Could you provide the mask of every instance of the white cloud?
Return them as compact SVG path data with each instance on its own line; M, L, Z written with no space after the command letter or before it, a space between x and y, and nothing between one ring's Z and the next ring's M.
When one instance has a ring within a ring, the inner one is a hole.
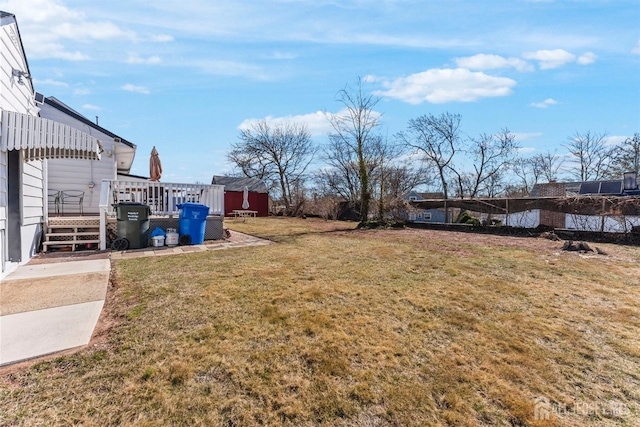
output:
M84 104L83 106L82 104L82 109L87 110L98 111L102 110L102 108L91 104Z
M42 43L38 43L37 46L29 51L29 58L46 58L61 59L69 61L86 61L90 59L90 57L78 51L73 52L66 50L62 44L58 43L43 42Z
M255 118L245 119L238 127L238 129L249 129L254 125L261 121L266 121L269 126L275 126L287 123L305 124L312 137L323 136L335 132L328 120L333 117L345 116L349 113L346 108L335 113L321 111L317 111L312 113L297 115L293 115L278 117L268 116L262 119ZM374 111L371 114L378 119L382 117L381 113Z
M80 95L80 96L84 95L88 95L92 93L92 92L90 89L86 88L78 88L73 91L74 96L75 95Z
M33 81L34 85L39 86L49 86L64 87L68 87L68 83L51 79L39 80L41 79L34 79Z
M521 55L526 59L531 59L540 61L540 69L550 69L557 68L567 63L573 62L577 59L575 55L563 49L556 49L554 50L540 50L533 52L528 52Z
M114 24L109 22L90 22L61 22L52 26L51 33L56 36L66 39L81 39L104 40L110 40L121 39L135 41L137 38L135 32L122 29Z
M525 154L531 153L536 151L537 150L533 147L521 147L517 149L517 151L518 153Z
M631 51L632 54L640 55L640 40L637 41L636 45Z
M536 102L529 104L532 106L536 108L540 108L542 109L547 108L552 105L557 105L558 103L557 101L551 98L548 98L544 100L545 101L534 103Z
M9 11L17 16L20 24L24 22L43 24L47 24L53 21L60 20L75 20L84 19L84 14L73 11L64 6L59 0L33 0L29 1L21 0L8 0L0 3L3 10Z
M156 56L152 56L145 58L142 57L136 54L130 53L127 58L126 62L132 64L141 64L154 65L159 64L162 62L160 57Z
M473 72L463 68L457 69L433 69L388 81L382 82L385 90L375 91L376 95L397 99L412 104L419 104L426 101L435 104L451 102L472 102L482 98L512 95L512 88L517 84L515 80L509 78L492 76L481 72Z
M330 133L332 129L327 116L331 116L331 113L326 113L321 111L317 111L312 113L279 117L268 116L262 119L252 118L244 120L238 127L238 129L249 129L254 125L260 121L265 120L270 126L274 126L286 123L305 124L309 133L313 136L322 136ZM341 112L337 113L338 116Z
M459 67L477 70L481 70L505 68L513 68L522 72L533 71L533 67L527 62L521 59L512 57L506 58L498 55L488 54L479 54L469 57L463 57L454 59L456 63Z
M269 59L280 60L287 60L296 59L297 55L293 53L289 52L276 51L265 57Z
M142 86L138 86L131 84L126 84L120 88L122 89L122 90L136 93L145 94L150 94L150 90L147 88Z
M137 37L135 32L124 29L111 22L90 20L82 13L70 9L59 0L7 0L0 2L0 8L16 14L21 30L21 36L30 58L54 58L72 61L89 60L89 55L63 45L64 40L73 43L80 41L87 45L96 40L104 41L117 39L135 41Z
M167 42L171 42L174 41L174 37L170 35L162 34L158 34L160 35L154 35L150 37L149 38L150 41L163 43Z
M198 68L203 72L208 74L230 76L243 76L257 80L268 80L272 77L263 71L262 67L249 63L233 61L212 59L197 59L190 62L183 62L184 65Z
M542 133L540 132L528 132L530 133L524 132L512 132L515 137L517 141L523 141L531 139L536 138L542 135Z
M582 65L586 65L594 63L597 58L595 54L591 52L588 52L578 57L577 62Z
M630 136L611 135L610 136L606 136L604 139L605 144L610 146L614 146L619 144L625 141Z

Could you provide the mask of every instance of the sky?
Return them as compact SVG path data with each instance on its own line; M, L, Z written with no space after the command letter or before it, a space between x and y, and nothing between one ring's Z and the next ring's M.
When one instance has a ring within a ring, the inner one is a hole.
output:
M409 120L425 114L457 113L462 116L462 133L467 136L496 133L505 127L516 135L525 156L548 151L566 152L563 146L576 132L606 132L612 144L640 131L640 0L184 0L180 2L161 0L0 0L0 10L16 15L36 91L53 96L110 131L138 145L131 173L148 177L149 154L155 145L163 162L163 182L210 183L212 176L232 171L225 154L238 139L239 130L263 118L274 124L281 120L306 124L316 143L324 144L331 129L325 115L339 112L338 92L362 77L366 93L381 97L376 109L382 116L380 132L390 137L406 129Z

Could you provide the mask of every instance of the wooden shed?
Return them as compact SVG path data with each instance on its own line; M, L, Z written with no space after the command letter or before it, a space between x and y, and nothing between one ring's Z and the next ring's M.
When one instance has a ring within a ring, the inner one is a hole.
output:
M269 216L269 197L267 188L264 182L260 179L239 177L214 176L212 180L212 184L217 185L224 185L224 206L225 216L231 216L234 210L243 210L244 190L247 186L248 194L249 210L257 211L257 216Z

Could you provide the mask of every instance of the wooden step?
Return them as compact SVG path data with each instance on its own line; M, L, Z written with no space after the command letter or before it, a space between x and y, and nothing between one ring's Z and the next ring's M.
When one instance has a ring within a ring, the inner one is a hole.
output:
M56 224L49 224L47 229L98 229L100 225L99 224L93 225L78 225Z
M51 241L47 241L43 242L43 246L60 245L74 245L92 243L100 243L100 239L91 239L89 240L71 240Z
M100 217L50 217L48 221L43 244L43 250L44 252L53 247L71 247L73 252L78 248L88 244L100 244Z
M53 237L58 237L79 236L98 236L99 234L99 229L98 231L92 232L64 232L46 233L45 236L46 238Z

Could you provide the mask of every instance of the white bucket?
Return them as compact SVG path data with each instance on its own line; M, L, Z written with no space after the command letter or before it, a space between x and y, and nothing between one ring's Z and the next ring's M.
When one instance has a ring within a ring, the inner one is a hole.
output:
M174 246L178 245L179 241L179 235L176 231L175 229L168 228L166 234L166 245L169 246Z
M160 247L164 246L165 240L165 236L155 236L151 238L153 247Z

